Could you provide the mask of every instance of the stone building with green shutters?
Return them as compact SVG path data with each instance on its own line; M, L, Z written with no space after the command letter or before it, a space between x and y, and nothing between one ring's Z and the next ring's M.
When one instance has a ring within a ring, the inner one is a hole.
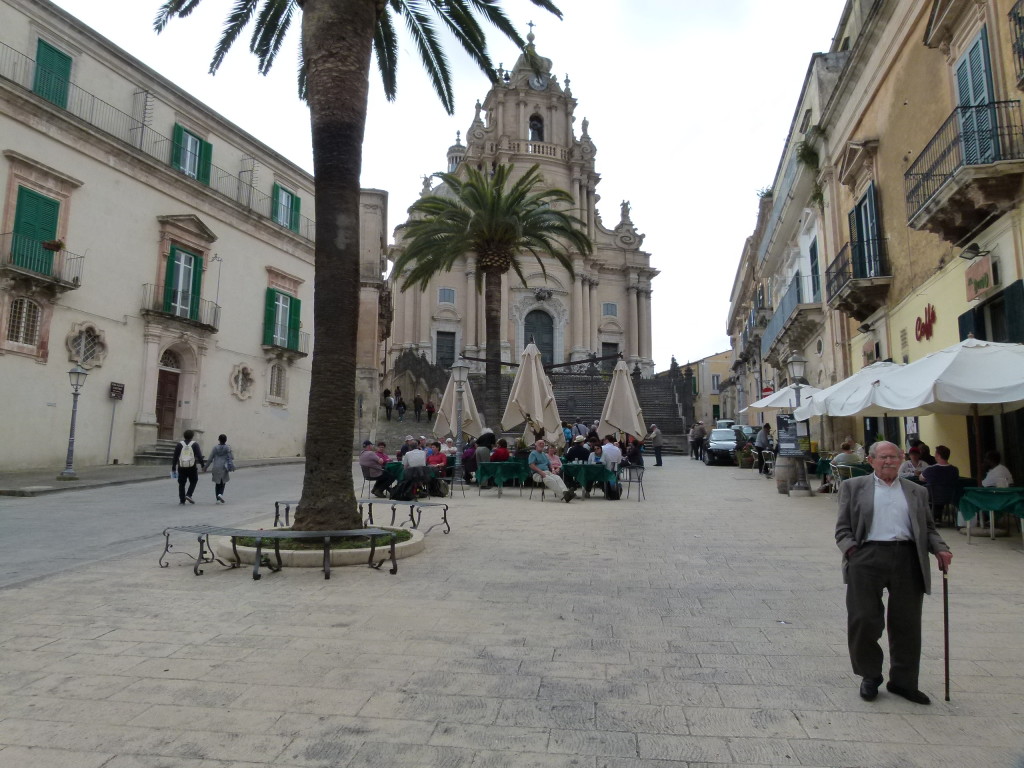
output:
M241 458L302 454L304 446L312 340L314 189L312 176L47 0L0 1L0 380L2 384L4 433L16 437L0 444L0 468L63 466L73 400L67 371L78 363L89 372L78 399L75 465L161 461L170 441L193 428L205 449L224 431ZM364 258L360 314L367 330L360 348L360 386L365 398L376 403L378 320L386 225L386 192L363 191Z

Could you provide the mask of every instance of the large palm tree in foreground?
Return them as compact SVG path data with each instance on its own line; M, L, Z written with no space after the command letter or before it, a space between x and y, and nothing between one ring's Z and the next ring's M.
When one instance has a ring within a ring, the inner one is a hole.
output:
M434 274L450 271L465 255L476 254L477 290L484 286L486 353L484 410L488 425L497 425L500 406L501 276L513 270L526 285L520 258L527 253L533 255L546 277L545 255L552 257L574 277L572 254L590 254L592 246L582 221L555 206L574 204L572 196L563 190L545 187L538 165L533 165L523 176L506 188L515 166L501 164L488 174L464 165L465 179L456 174L437 174L444 184L443 194L425 195L410 207L411 220L403 228L402 252L395 262L395 271L399 276L408 268L402 284L403 289L415 286L425 290Z
M352 481L357 323L359 296L359 208L361 157L366 117L371 55L375 53L388 99L395 98L398 41L393 18L401 16L448 114L454 107L448 64L434 25L446 28L492 81L498 81L478 17L490 23L522 49L525 44L501 9L500 0L234 0L210 68L215 72L233 43L251 22L255 27L248 48L258 57L260 73L269 71L291 22L301 10L302 60L299 88L310 109L316 196L316 246L314 292L314 343L308 415L305 473L296 528L304 531L360 527ZM188 16L203 0L166 0L159 10L154 26L159 32L172 18ZM561 13L550 0L530 1L561 18Z

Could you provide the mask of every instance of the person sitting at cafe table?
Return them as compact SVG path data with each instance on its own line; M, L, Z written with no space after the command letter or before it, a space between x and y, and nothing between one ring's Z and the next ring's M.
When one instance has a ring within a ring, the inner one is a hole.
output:
M920 454L920 460L930 467L935 464L936 460L934 456L932 456L930 447L923 442L917 439L911 439L908 443L909 449L913 450L916 448Z
M590 451L586 445L584 435L576 435L573 439L571 446L569 447L564 456L564 463L574 463L578 462L585 463L590 459Z
M551 469L550 461L546 451L546 444L544 440L537 440L534 446L534 450L529 454L528 463L530 469L534 474L534 481L540 481L550 490L561 497L564 502L568 503L575 498L574 492L568 489L561 477L554 473Z
M943 445L938 445L935 450L936 464L925 468L920 475L927 486L931 503L933 517L938 525L942 519L943 512L947 504L952 504L956 502L960 494L959 470L955 466L948 463L951 453L949 448Z
M840 445L840 452L833 457L831 463L840 466L856 466L862 463L854 451L852 442L848 439ZM834 479L830 473L823 475L821 486L816 490L821 493L826 493L834 490Z
M865 450L863 446L855 440L852 435L847 435L844 439L843 443L849 443L851 447L851 450L857 459L857 463L865 463Z
M922 458L920 448L915 447L910 449L907 455L907 460L902 463L899 469L898 476L919 482L921 481L921 474L923 470L929 466Z
M427 467L437 467L442 474L447 466L447 454L442 451L440 442L435 441L431 445L431 451L427 458Z
M547 453L551 468L551 471L561 476L562 459L558 455L555 445L548 445L547 449Z
M491 452L490 459L491 462L507 462L510 458L510 453L508 449L508 444L506 439L502 438L497 441L495 449Z
M985 453L983 465L987 471L982 483L982 487L998 487L1005 488L1013 485L1013 478L1011 473L1001 462L1001 454L995 450L991 450Z

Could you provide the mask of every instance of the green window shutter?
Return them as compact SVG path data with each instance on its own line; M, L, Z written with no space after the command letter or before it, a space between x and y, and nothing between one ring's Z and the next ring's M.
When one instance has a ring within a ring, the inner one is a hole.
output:
M212 157L212 144L200 139L200 148L198 162L197 179L204 184L209 185L211 177Z
M272 189L270 216L271 219L276 222L277 220L278 207L280 202L280 196L282 189L280 185L274 182Z
M67 105L72 58L51 45L40 39L37 44L35 77L33 91L43 98L61 108L66 109Z
M179 124L175 124L173 130L172 137L171 166L180 171L184 170L182 160L183 152L184 136L185 132L183 127Z
M264 325L263 344L267 346L272 346L274 341L274 327L276 316L276 303L277 291L272 288L267 288L265 302L265 318Z
M299 331L301 315L300 308L302 303L299 299L292 297L289 304L288 333L288 348L294 350L299 350Z
M301 203L300 198L296 195L292 195L292 205L291 209L289 227L292 231L297 233L299 231Z
M166 313L171 313L174 302L174 290L177 265L177 255L178 249L172 246L168 255L165 273L165 279L163 297L163 311Z
M12 254L15 265L46 275L52 274L53 253L43 248L40 243L56 239L60 202L19 185L12 241Z
M202 258L198 256L193 256L193 268L191 290L191 295L189 301L189 318L195 321L199 320L199 314L201 290L202 282L203 262Z

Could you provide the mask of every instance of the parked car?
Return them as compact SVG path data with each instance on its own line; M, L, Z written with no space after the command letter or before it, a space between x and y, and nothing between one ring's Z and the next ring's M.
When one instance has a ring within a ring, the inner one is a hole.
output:
M719 462L735 464L737 445L737 432L731 428L717 428L712 430L706 441L706 445L704 453L704 461L707 466Z
M732 429L737 432L737 442L740 447L748 442L752 443L756 437L758 429L752 426L743 424L732 424Z
M720 419L715 422L715 428L725 428L734 427L735 421L731 419Z

